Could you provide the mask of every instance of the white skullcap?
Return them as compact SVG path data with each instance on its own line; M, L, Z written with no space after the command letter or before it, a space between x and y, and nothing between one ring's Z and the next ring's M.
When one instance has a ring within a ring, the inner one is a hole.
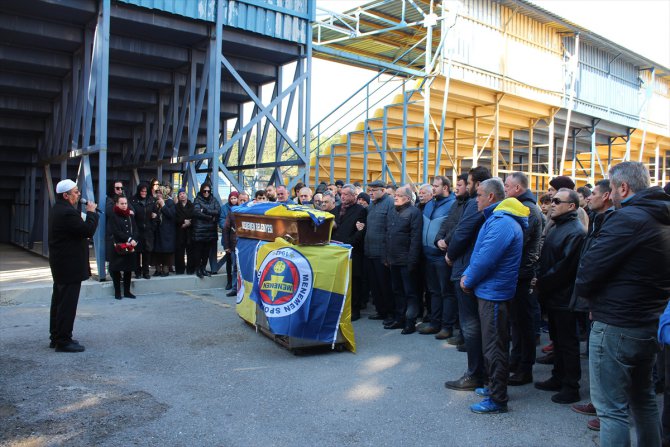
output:
M59 194L68 192L78 185L70 179L66 179L61 181L56 185L56 193Z

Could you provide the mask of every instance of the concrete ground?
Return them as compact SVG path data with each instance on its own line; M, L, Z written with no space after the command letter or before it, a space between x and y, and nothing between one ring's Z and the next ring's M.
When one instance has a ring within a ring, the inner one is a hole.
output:
M48 298L26 295L0 305L0 445L5 446L375 446L387 445L458 446L597 446L598 434L585 428L588 418L550 401L550 393L537 390L530 385L510 389L510 412L502 415L476 415L467 408L480 399L472 393L445 390L443 381L459 377L466 367L466 357L452 346L428 336L384 330L379 322L364 318L354 323L359 353L318 352L297 357L249 327L236 315L233 298L226 297L222 288L138 295L138 299L117 301L106 295L81 298L74 336L87 348L80 354L56 353L48 347ZM547 379L551 367L538 364L535 379Z

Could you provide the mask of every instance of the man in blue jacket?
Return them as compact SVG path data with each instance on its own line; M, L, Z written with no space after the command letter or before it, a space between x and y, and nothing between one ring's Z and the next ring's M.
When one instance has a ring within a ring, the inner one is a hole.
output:
M482 402L470 406L471 410L476 413L499 413L507 411L507 384L509 372L509 328L508 321L510 300L514 297L522 254L524 229L528 226L529 210L515 198L504 199L505 195L502 181L498 178L492 178L481 183L477 190L477 208L484 213L486 220L478 235L469 265L463 274L460 283L461 289L466 293L473 293L477 300L482 333L483 354L486 362L489 379L489 386L485 388L476 388L475 393L485 398Z
M419 327L419 334L436 334L437 339L447 339L453 335L453 329L458 317L458 309L453 286L450 280L451 268L445 261L443 252L435 246L434 241L443 221L447 218L455 200L451 190L451 183L445 176L435 176L432 186L433 194L433 199L427 202L423 210L423 221L422 244L425 261L425 281L431 296L431 321Z

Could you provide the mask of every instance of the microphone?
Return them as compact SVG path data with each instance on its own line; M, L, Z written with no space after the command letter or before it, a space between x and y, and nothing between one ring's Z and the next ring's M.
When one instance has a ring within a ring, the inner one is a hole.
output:
M83 205L85 205L89 202L84 198L80 198L79 203ZM101 211L100 209L96 207L95 210L97 213L101 213Z

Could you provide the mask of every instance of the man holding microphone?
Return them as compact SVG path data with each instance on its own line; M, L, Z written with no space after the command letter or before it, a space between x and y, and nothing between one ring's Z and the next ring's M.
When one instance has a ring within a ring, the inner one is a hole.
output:
M49 262L54 282L50 313L50 346L58 352L82 352L86 349L72 338L72 334L82 280L90 278L88 239L94 235L98 225L97 204L91 201L86 202L86 217L84 221L77 208L81 194L75 182L66 178L56 185L56 200L49 217Z

